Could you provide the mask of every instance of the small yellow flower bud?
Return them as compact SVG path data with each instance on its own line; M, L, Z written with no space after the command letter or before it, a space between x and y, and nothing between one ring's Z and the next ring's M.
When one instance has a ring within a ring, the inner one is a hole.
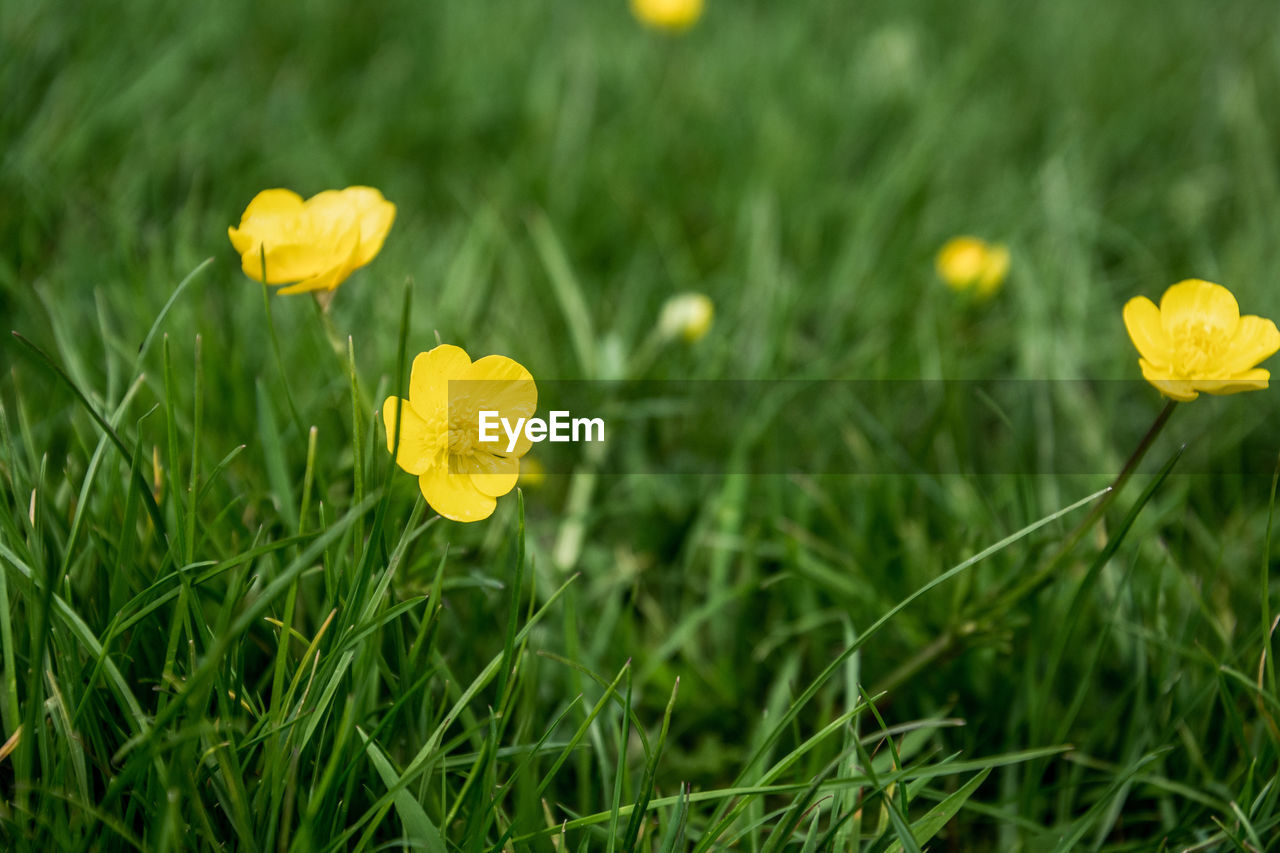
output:
M709 297L702 293L688 292L674 296L667 300L662 309L659 321L659 332L665 338L681 337L688 343L696 342L706 335L712 325L714 314L714 305Z
M703 0L631 0L631 8L634 15L640 22L655 29L671 32L682 32L693 26L701 16L703 9Z
M546 475L545 467L538 459L529 457L521 460L519 468L518 485L524 488L535 489L540 487L545 483Z
M936 259L936 270L944 282L954 290L961 291L973 290L979 297L987 297L999 290L1007 275L1010 264L1010 255L1006 245L992 244L971 236L961 236L949 240L940 250Z

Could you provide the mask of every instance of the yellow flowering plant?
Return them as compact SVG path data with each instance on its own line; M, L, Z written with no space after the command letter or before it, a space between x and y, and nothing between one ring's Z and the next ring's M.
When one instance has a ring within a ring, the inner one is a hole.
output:
M1140 356L1139 362L1144 378L1168 399L1106 493L1059 550L1058 557L1023 586L1037 583L1050 576L1073 546L1112 503L1163 430L1178 403L1194 400L1200 392L1221 395L1268 388L1269 372L1256 366L1280 349L1280 332L1271 320L1251 315L1241 316L1235 296L1222 285L1191 278L1167 287L1158 307L1147 297L1132 297L1123 308L1123 319L1130 337Z
M492 515L497 498L508 493L516 484L520 469L520 459L532 446L526 434L509 446L505 440L483 443L480 439L480 411L491 411L513 423L533 416L538 394L532 375L520 364L505 356L490 355L472 362L466 351L456 346L442 345L418 355L411 366L409 398L387 397L382 408L388 446L400 468L418 477L421 491L429 506L443 517L460 522L479 521Z
M1158 306L1146 297L1132 297L1123 308L1123 319L1129 335L1140 356L1139 363L1144 378L1168 399L1106 492L1042 568L1015 584L1004 600L1018 600L1055 576L1076 544L1113 503L1165 427L1178 403L1196 399L1200 392L1223 395L1268 388L1269 372L1256 365L1280 350L1280 332L1273 321L1254 315L1241 316L1235 295L1219 284L1190 278L1167 288ZM1177 459L1176 455L1166 465L1166 473Z
M326 190L304 201L300 195L288 189L270 189L262 191L250 202L237 226L228 227L231 244L241 256L242 270L251 278L263 282L272 285L288 285L278 291L285 294L316 291L333 291L347 279L353 271L368 263L378 254L394 221L397 208L375 188L355 186L340 190Z
M947 241L939 251L935 260L936 271L945 284L955 291L970 292L981 298L989 297L998 291L1006 279L1010 265L1010 254L1008 248L1001 244L992 244L973 236L960 236Z
M692 27L701 17L703 10L703 0L631 0L631 8L634 16L642 23L652 28L672 32L682 32Z
M1254 315L1241 316L1237 301L1227 287L1191 278L1167 288L1158 307L1147 297L1134 297L1124 306L1123 317L1129 336L1140 355L1139 364L1144 378L1171 400L1192 401L1200 392L1221 395L1268 388L1269 371L1256 365L1280 350L1280 332L1273 321Z
M688 343L696 342L705 336L711 327L714 317L714 303L706 294L694 292L688 292L675 295L668 299L662 307L658 323L659 333L666 339L681 337Z
M539 488L545 484L547 476L545 467L535 456L521 459L518 483L521 487L532 489Z

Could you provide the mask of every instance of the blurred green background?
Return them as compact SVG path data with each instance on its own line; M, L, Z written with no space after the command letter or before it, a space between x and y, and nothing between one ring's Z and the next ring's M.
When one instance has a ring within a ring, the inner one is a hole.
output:
M182 437L192 433L194 337L203 340L202 470L246 445L210 485L197 557L218 562L296 529L310 426L317 426L315 493L331 520L352 506L352 414L347 377L306 296L271 300L284 373L276 361L260 286L243 276L225 233L258 190L378 186L399 212L382 254L337 291L330 316L353 341L360 381L375 407L394 380L404 284L412 282L409 357L441 341L516 358L539 379L812 379L1136 379L1139 370L1119 314L1124 301L1194 276L1230 286L1245 312L1279 317L1280 7L1271 2L711 1L701 22L681 38L643 29L622 3L535 0L193 5L29 1L0 6L0 314L53 357L104 411L123 400L139 345L181 278L213 257L164 320L175 380L167 393L159 346L120 429L143 448L145 479L178 476L191 459L170 459L163 416L134 425L155 404L175 403ZM879 706L889 726L941 715L965 720L913 745L922 755L980 755L1070 743L1074 756L996 770L944 835L947 850L1050 849L1061 843L1142 850L1268 838L1277 827L1275 684L1249 691L1221 669L1258 675L1269 586L1268 473L1169 478L1099 575L1086 570L1105 538L1101 531L1042 593L995 607L992 594L1042 563L1072 519L1010 547L903 613L860 653L846 680L824 684L783 741L798 745L857 700L850 684L891 690ZM1024 474L823 476L831 447L813 447L810 473L749 477L752 440L725 436L733 466L724 475L662 477L624 432L609 451L635 461L635 476L601 476L575 506L573 475L525 491L536 602L576 570L582 574L530 642L607 679L632 660L637 714L647 727L659 722L675 676L682 682L656 784L663 795L728 787L767 725L857 634L904 597L970 555L1106 484L1106 478L1027 469ZM13 431L3 478L7 536L45 555L65 544L99 434L64 386L6 335L0 391ZM440 653L464 685L504 644L515 512L514 494L482 525L434 524L412 548L389 593L394 603L427 590L448 543ZM110 577L130 461L115 455L106 465L116 482L91 504L86 536L59 586L99 637L122 602L163 574L165 554L140 546L124 594ZM1161 405L1153 389L1130 385L1122 396L1069 391L1067 418L1041 425L1093 449L1081 471L1117 471L1131 448L1109 432L1117 422L1140 431ZM944 239L967 232L1009 244L1013 259L1008 284L992 301L975 305L937 282L932 258ZM617 735L594 733L546 794L553 823L609 808ZM391 653L350 706L364 730L384 724L384 746L398 767L424 742L414 720L398 718L400 682ZM531 742L574 695L599 690L575 668L531 656L517 707ZM632 365L666 298L686 289L709 293L718 313L708 337ZM148 703L162 668L167 606L140 623L120 666ZM861 422L832 440L853 455L882 453L896 421L918 424L909 399L876 430ZM339 601L314 578L301 589L296 626L309 639ZM1196 401L1199 416L1230 425L1262 403L1248 395ZM246 642L244 688L269 696L271 646ZM20 639L40 597L14 573L9 592ZM388 529L407 520L417 493L409 476L394 477ZM805 841L770 837L772 801L740 838L747 849ZM91 794L101 794L123 736L102 735ZM541 805L527 790L511 813L522 833L542 826ZM817 748L790 772L804 783L840 750ZM388 466L379 424L366 464L377 483ZM929 450L961 470L944 420ZM41 746L42 788L57 788L57 749ZM446 671L421 694L434 706L457 690ZM447 779L421 796L431 813L459 787ZM129 811L118 819L155 845L150 819ZM357 798L378 783L356 751ZM23 830L18 809L7 831L29 842L54 829ZM215 586L203 601L212 625L226 591ZM25 784L12 762L0 772L5 788ZM76 811L69 833L102 831ZM40 502L47 528L21 527ZM19 672L31 656L25 638L14 647ZM1249 438L1280 451L1274 429ZM1113 530L1139 487L1108 518Z

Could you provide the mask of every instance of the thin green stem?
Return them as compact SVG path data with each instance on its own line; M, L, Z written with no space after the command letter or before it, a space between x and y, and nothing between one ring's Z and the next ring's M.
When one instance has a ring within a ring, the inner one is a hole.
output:
M316 298L313 300L323 333L345 373L349 369L354 370L353 365L349 365L348 341L350 337L341 335L335 325L328 309L329 301L322 298L320 294L316 294ZM358 404L362 412L368 412L372 410L371 402L367 397L363 388L356 383L352 386L358 397ZM326 292L324 296L332 296Z
M996 607L1010 605L1033 592L1055 575L1079 542L1103 515L1116 498L1144 458L1167 423L1178 402L1174 400L1168 400L1126 462L1104 496L1081 522L1064 540L1051 559L1039 570L1014 587L997 601Z
M1280 481L1280 459L1278 459L1271 483L1269 496L1266 531L1259 583L1259 592L1262 621L1262 661L1259 668L1259 683L1264 689L1274 692L1276 688L1276 669L1274 659L1273 636L1277 626L1277 619L1273 616L1271 608L1270 573L1272 546L1272 537L1277 491L1277 485ZM1268 715L1267 719L1272 723L1273 735L1280 739L1280 731L1276 730L1274 722Z
M948 631L888 675L877 687L877 691L887 691L902 683L927 666L954 653L962 643L971 638L984 635L990 628L988 614L1003 612L1037 590L1056 575L1077 544L1102 516L1138 467L1167 423L1176 405L1176 401L1168 400L1101 499L1041 568L1003 594L996 592L983 602L976 617L967 617L961 621L958 628Z
M1069 537L1061 550L1070 551L1107 509L1130 478L1166 425L1177 404L1176 400L1168 400L1157 417L1139 443L1112 484L1109 492L1080 523Z
M268 331L277 368L281 376L285 398L295 425L300 435L307 433L292 395L290 384L290 378L285 368L273 319L267 275L267 270L264 245L260 250L261 257L262 287L263 303L268 325Z

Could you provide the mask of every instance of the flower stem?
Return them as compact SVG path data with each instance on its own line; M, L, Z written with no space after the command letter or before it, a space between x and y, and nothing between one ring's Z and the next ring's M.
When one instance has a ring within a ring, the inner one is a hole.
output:
M889 675L872 693L891 690L925 667L958 651L958 646L968 638L984 636L993 629L1000 614L1037 590L1054 576L1078 543L1105 512L1135 471L1167 423L1177 403L1169 399L1126 462L1106 493L1042 568L1005 593L996 592L987 599L978 616L965 620L961 628L948 631Z
M320 293L315 294L314 302L324 333L334 352L345 364L346 346L343 337L339 335L328 309L329 300L333 297L326 291L323 295L329 298L323 300Z
M1065 553L1070 551L1105 511L1115 498L1139 465L1168 421L1178 402L1170 398L1139 443L1112 484L1110 490L1077 527L1060 550Z
M328 308L332 295L331 291L316 292L314 302L323 332L335 355L344 373L353 369L348 352L348 336L344 337L338 332ZM358 394L360 410L367 413L372 411L372 405L363 386L356 384L354 393Z
M1065 560L1084 536L1103 515L1135 471L1167 423L1177 404L1176 400L1168 400L1124 465L1107 492L1089 513L1065 539L1045 566L1001 597L997 605L1010 605L1037 589L1057 572Z

